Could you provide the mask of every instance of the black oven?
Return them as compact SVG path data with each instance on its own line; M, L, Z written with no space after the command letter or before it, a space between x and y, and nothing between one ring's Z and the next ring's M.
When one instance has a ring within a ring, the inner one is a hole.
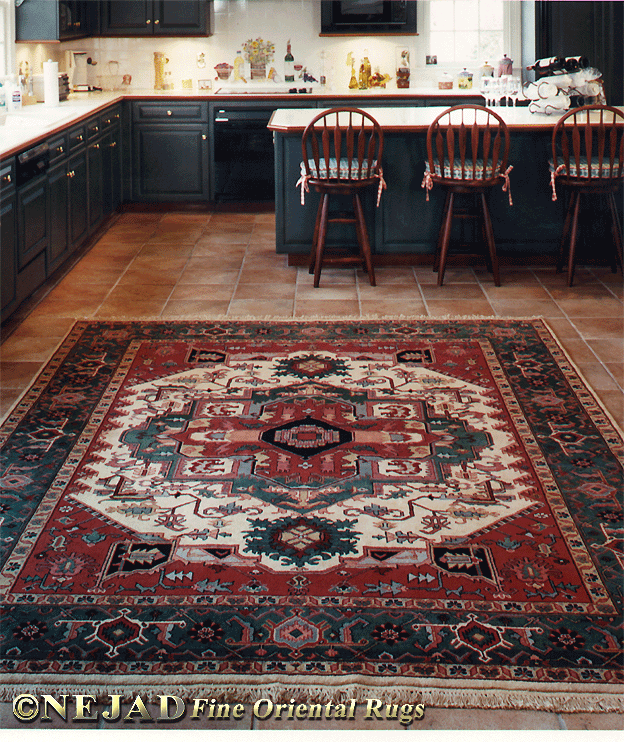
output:
M272 133L267 126L275 108L237 108L225 106L214 108L214 200L218 202L259 201L274 201L275 196L274 163L274 150Z
M363 34L382 33L415 34L417 26L416 21L416 0L339 0L325 1L321 2L321 34L347 34L356 33Z

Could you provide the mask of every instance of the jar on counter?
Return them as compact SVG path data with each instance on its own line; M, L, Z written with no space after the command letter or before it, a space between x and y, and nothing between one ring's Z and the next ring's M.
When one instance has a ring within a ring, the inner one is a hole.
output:
M438 80L438 89L443 90L449 90L453 89L453 77L447 73L443 73Z
M458 89L472 89L473 83L473 73L468 71L465 67L459 74L458 79Z

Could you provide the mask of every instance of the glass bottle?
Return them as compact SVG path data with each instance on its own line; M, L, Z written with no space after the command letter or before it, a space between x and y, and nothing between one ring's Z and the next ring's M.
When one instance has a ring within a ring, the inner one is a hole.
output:
M291 48L291 44L290 39L287 44L287 50L284 61L284 76L285 82L294 82L295 78L294 69L294 58L292 54Z

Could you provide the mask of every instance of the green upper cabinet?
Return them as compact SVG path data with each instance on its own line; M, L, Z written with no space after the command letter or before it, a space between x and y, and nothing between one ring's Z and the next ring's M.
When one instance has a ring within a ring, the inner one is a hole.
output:
M90 0L24 0L20 5L16 6L15 22L16 26L16 41L62 41L85 37L97 34L98 18L98 5Z
M211 33L210 25L209 0L104 0L101 4L101 35L106 36L205 36Z

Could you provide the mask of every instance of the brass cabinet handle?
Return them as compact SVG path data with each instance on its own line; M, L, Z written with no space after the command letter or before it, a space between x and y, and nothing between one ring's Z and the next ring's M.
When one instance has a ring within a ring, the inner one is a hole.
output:
M62 145L57 148L57 154L62 154L64 150Z
M83 135L81 134L77 136L77 141L78 141L82 142L83 140Z
M158 25L159 24L159 20L158 19L154 21L155 25Z
M76 177L75 176L75 171L71 171L67 173L67 177L70 178Z
M172 111L171 110L167 110L167 115L170 116L172 115Z
M202 134L202 140L206 140L207 139L207 135L206 134Z
M98 149L100 148L100 144L98 143L93 145L94 149Z
M2 177L4 178L2 179L4 183L10 183L12 179L10 174L8 174Z
M146 22L148 26L151 22L151 21L149 18Z
M105 125L107 126L111 124L111 120L110 118L105 121Z
M117 113L114 118L117 120L119 120L120 116L120 115L121 114Z
M117 146L117 142L115 141L110 144L110 148L115 148Z

